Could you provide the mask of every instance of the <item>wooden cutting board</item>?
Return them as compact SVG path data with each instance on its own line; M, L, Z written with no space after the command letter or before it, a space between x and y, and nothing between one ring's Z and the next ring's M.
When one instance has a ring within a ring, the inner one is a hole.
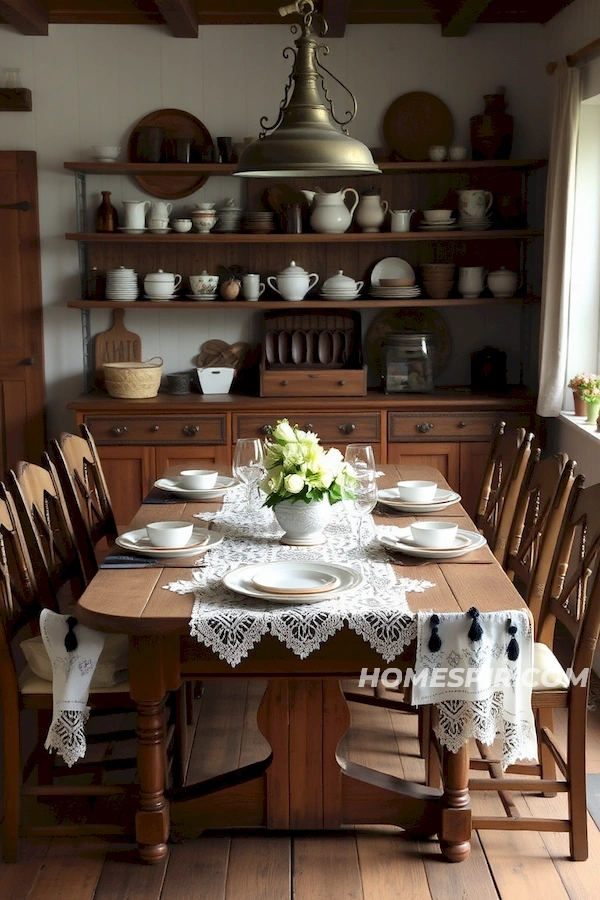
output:
M142 360L141 349L141 338L137 334L126 329L124 325L124 317L125 311L121 309L113 309L113 326L107 331L96 335L94 341L95 383L97 387L104 389L104 379L102 367L105 362L138 362Z

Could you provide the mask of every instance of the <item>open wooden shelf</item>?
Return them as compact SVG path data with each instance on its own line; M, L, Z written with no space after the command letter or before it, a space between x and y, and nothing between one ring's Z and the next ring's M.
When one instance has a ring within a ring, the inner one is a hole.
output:
M322 312L340 307L356 309L418 307L453 307L528 304L534 305L540 301L538 297L523 297L498 298L490 297L433 299L426 297L409 298L405 300L395 299L382 299L366 297L353 300L334 301L309 298L298 302L270 300L249 301L243 300L228 301L220 300L208 301L180 300L160 301L138 300L134 301L88 300L69 301L68 307L79 309L94 309L119 308L135 310L148 309L176 309L199 310L246 309L250 311L293 310L312 308Z

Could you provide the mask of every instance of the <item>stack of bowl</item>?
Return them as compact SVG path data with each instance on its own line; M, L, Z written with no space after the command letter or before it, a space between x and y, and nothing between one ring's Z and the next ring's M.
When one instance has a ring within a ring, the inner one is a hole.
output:
M222 233L234 233L240 230L243 209L234 205L234 200L230 197L218 211L218 219L214 231Z
M132 269L121 266L117 269L106 271L106 288L105 295L107 300L128 301L134 301L137 299L139 292L137 273Z
M423 284L426 291L430 298L445 299L448 297L454 283L455 275L455 265L447 263L430 263L421 265L422 270Z

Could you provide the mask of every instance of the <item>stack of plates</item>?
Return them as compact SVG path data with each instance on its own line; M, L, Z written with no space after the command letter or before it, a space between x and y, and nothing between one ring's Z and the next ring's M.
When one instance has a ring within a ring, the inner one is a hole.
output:
M449 219L431 224L424 220L421 221L419 225L419 230L432 231L443 231L452 230L457 227L456 224L456 218L449 218Z
M374 267L371 276L371 292L374 287L381 288L380 281L381 278L386 278L403 279L408 278L412 279L412 285L414 285L415 277L415 273L412 267L406 260L396 257L389 257L381 260ZM397 287L392 289L396 291Z
M136 300L139 294L137 275L134 269L123 268L122 266L117 269L106 271L106 286L105 295L107 300L130 301Z
M483 546L487 543L486 538L480 533L459 528L455 539L449 547L436 549L425 547L416 543L412 537L412 530L408 527L399 529L397 537L384 536L380 538L380 542L386 549L421 558L428 558L438 560L453 559L464 555Z
M378 298L412 298L420 296L420 288L416 285L409 287L388 287L372 286L370 290L370 296Z
M320 296L325 299L340 301L355 299L360 296L360 289L330 288L322 287Z
M215 300L220 298L216 291L211 293L189 294L185 295L188 299L200 301Z
M237 593L271 602L295 605L313 603L336 598L341 594L354 589L362 582L362 575L349 567L339 564L317 561L305 561L299 562L288 561L284 562L260 563L239 567L226 574L222 580L223 585Z
M492 224L490 216L477 217L469 216L461 214L459 217L458 227L462 230L467 230L478 231L490 229Z
M138 228L119 226L117 229L125 234L135 235L142 234L149 230L146 227Z
M179 477L169 478L166 477L158 479L154 484L155 487L168 493L176 495L190 501L207 501L217 499L221 497L228 491L240 484L239 479L223 476L218 476L217 481L214 487L210 489L198 490L192 490L184 488L181 484Z
M417 514L441 511L450 506L458 502L462 499L459 494L451 490L438 488L432 501L427 503L419 503L401 500L399 495L398 488L394 488L382 489L378 491L378 502L382 504L403 512Z
M271 211L261 211L257 212L246 212L242 217L241 224L244 232L253 233L269 233L275 231L274 213Z
M213 229L214 232L227 233L232 233L240 231L243 209L232 205L228 205L218 210L218 217L216 225Z
M200 526L194 526L191 537L184 547L178 548L158 548L152 545L147 535L146 528L142 528L127 532L117 537L115 543L129 553L137 553L143 556L154 557L158 559L181 558L196 556L215 546L221 542L223 538L217 531L205 529Z

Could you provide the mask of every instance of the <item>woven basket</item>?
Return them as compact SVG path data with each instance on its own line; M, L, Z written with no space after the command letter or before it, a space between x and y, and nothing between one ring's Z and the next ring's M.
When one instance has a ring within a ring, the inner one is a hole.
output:
M123 399L138 399L155 397L159 390L162 373L162 358L156 357L144 362L125 362L105 363L103 366L106 388L111 397Z

